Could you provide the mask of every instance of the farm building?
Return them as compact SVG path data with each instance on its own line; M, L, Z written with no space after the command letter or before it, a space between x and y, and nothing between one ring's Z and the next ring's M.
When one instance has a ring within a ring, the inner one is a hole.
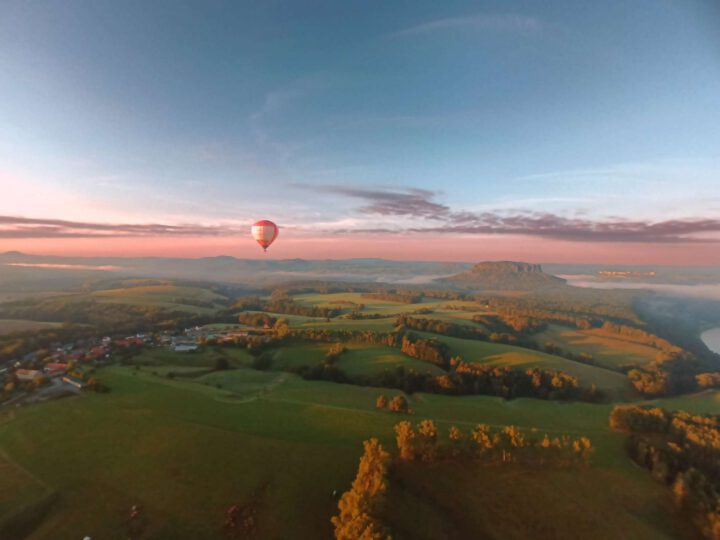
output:
M43 373L38 370L18 369L14 372L19 381L31 381L39 379L43 377Z
M48 363L44 369L47 375L52 377L64 373L68 367L68 363Z

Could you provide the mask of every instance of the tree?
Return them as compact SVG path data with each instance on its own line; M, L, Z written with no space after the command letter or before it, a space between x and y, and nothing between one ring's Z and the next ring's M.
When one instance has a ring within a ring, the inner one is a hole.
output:
M273 328L277 336L281 338L287 336L290 332L290 327L287 320L283 318L276 320Z
M387 482L386 478L390 457L377 440L373 438L364 442L364 453L360 460L357 474L350 490L343 494L338 504L339 514L330 518L335 528L335 539L340 540L392 540L387 528L377 516L384 501L384 495L387 489Z
M398 395L393 397L389 404L389 410L393 412L398 412L407 414L409 411L408 403L406 399L403 395Z
M376 408L381 409L385 409L387 406L387 399L385 395L379 395L376 400Z
M407 460L414 460L417 453L417 436L410 422L406 421L403 421L395 425L394 429L396 436L396 442L400 457L400 459Z
M450 452L453 457L457 457L463 453L463 448L465 437L461 430L455 426L450 426L448 433L448 437L450 441Z
M435 460L437 456L437 439L438 431L435 423L431 420L422 420L418 426L418 432L419 452L420 456L423 461L431 462Z
M485 454L494 448L494 442L489 425L484 424L479 424L471 433L471 437L476 444L479 454Z

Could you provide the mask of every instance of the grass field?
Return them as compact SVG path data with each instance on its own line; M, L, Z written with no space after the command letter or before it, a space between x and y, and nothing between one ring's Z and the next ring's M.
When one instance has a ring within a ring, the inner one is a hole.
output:
M183 303L184 300L214 303L222 303L226 298L207 289L196 287L179 286L171 284L151 285L102 290L91 293L92 297L102 302L141 305L150 305L168 309L205 314L214 312L214 308Z
M595 360L611 368L615 368L627 364L644 365L650 363L655 359L659 351L649 346L626 339L614 334L599 329L579 330L556 325L550 325L547 330L532 337L541 345L550 342L574 353L590 353Z
M364 305L363 313L395 315L401 313L411 313L422 308L450 312L444 306L453 305L471 307L477 307L479 313L481 309L479 303L468 301L454 301L426 298L421 302L412 304L375 299L364 297L362 293L312 294L301 294L293 296L294 301L302 305L351 310L350 306Z
M580 384L588 387L592 384L609 393L613 398L624 397L632 394L630 384L627 378L622 374L605 369L576 362L563 358L538 351L506 345L451 337L427 333L418 333L426 337L433 337L447 344L454 355L460 355L464 361L496 366L505 366L518 369L524 369L534 367L563 371L577 378Z
M409 357L390 347L364 345L360 344L346 344L346 351L339 358L337 366L350 376L359 375L373 375L388 370L393 370L400 366L423 373L428 372L435 374L443 373L442 369L429 363ZM324 362L327 353L330 347L329 343L309 343L284 347L272 350L272 369L283 370L298 368L302 366L313 366Z
M388 449L394 449L393 424L406 418L375 408L377 395L393 396L401 391L306 380L279 370L324 362L330 343L300 343L267 351L272 355L271 371L256 371L248 368L254 358L244 348L206 347L196 353L176 353L163 348L147 349L133 360L141 366L99 368L96 375L113 390L108 394L91 393L0 413L0 538L4 520L24 509L44 508L29 540L126 539L128 510L134 503L144 506L149 523L143 539L227 539L221 530L226 508L250 503L257 510L257 538L323 540L333 538L329 519L338 510L334 494L348 488L356 471L363 440L376 435ZM468 431L478 423L500 426L514 424L539 433L587 435L596 449L594 465L564 471L552 468L480 467L469 463L422 465L420 463L397 468L388 494L388 518L397 540L496 538L627 539L689 538L684 523L671 510L669 490L631 463L624 452L624 436L609 430L607 420L612 405L520 399L510 401L488 396L408 395L413 421L434 418L443 435L452 424ZM413 312L424 306L434 310L425 316L469 325L474 314L483 312L479 304L428 300L420 305L364 299L360 294L296 295L297 303L348 309L364 303L366 313L381 313L388 316L372 321L285 316L293 327L391 331L399 312ZM577 377L582 385L595 384L615 398L632 395L626 376L531 349L425 334L448 343L466 361L521 368L559 369ZM401 366L422 372L442 373L437 366L402 355L396 348L349 344L336 364L351 376L370 375ZM178 298L217 302L222 298L207 290L156 284L94 293L100 300L174 307ZM648 402L669 408L720 414L720 391ZM620 343L606 344L599 337L569 337L579 347L593 346L612 349L607 352L608 363L617 352ZM214 371L218 357L225 357L232 370ZM451 310L448 305L478 306L478 312ZM57 501L46 506L48 494L57 494ZM202 313L201 308L184 305L187 310Z
M53 491L49 487L15 462L4 452L0 449L0 494L0 532L3 523L11 516L46 496Z
M663 398L646 402L648 404L658 406L671 410L684 410L691 413L700 414L709 414L720 415L720 390L708 390L690 395L668 398Z
M62 323L48 322L42 322L26 320L12 319L0 319L0 335L2 335L16 332L35 331L50 328L60 327Z
M215 366L216 357L225 357L231 367L248 366L252 361L252 356L244 349L233 347L204 347L197 351L193 352L175 352L163 347L145 349L141 354L133 358L133 363L163 366L184 366L210 368Z
M123 521L131 504L142 504L148 517L147 538L220 538L224 510L231 504L255 503L258 513L257 538L330 539L329 517L337 510L333 490L346 490L355 472L363 438L375 435L392 448L392 427L401 417L374 408L378 389L302 380L292 375L241 370L203 375L197 382L152 375L148 369L118 368L101 369L100 376L112 389L111 394L90 394L21 409L14 419L0 424L0 446L21 467L61 494L58 502L30 539L76 539L86 534L96 538L125 538ZM604 532L609 527L628 532L626 538L670 538L678 535L665 512L668 492L624 457L623 437L607 429L609 406L520 400L506 402L496 398L417 395L410 399L415 419L434 418L444 432L452 423L466 429L479 422L494 424L514 423L553 433L582 433L590 436L598 450L595 466L562 474L552 469L535 471L526 485L524 470L465 470L417 477L438 477L437 498L455 501L474 519L495 523L495 538L520 538L551 526L545 521L547 496L557 504L558 512L547 516L554 520L564 510L575 513L588 506L583 522ZM394 526L406 531L413 520L477 529L451 519L443 506L427 505L413 493L403 492L389 498ZM570 538L580 517L575 516L552 523L558 538ZM0 493L18 481L0 475ZM515 516L506 523L495 520L505 512ZM520 517L535 516L527 524Z

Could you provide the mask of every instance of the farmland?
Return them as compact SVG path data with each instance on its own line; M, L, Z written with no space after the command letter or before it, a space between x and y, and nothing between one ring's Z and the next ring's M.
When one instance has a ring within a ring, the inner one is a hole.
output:
M392 426L399 418L374 408L377 389L302 380L290 374L262 373L245 369L204 375L196 379L174 379L152 374L152 367L120 367L103 369L103 378L113 389L112 394L67 399L21 410L14 419L0 424L2 447L18 464L62 495L57 504L47 513L33 538L75 538L81 533L103 538L119 538L123 530L123 512L133 504L142 504L149 516L150 537L195 538L218 538L224 510L230 505L253 501L258 507L258 538L330 538L329 517L335 510L334 489L345 489L353 475L362 440L373 435L392 446ZM614 491L621 489L634 502L611 523L635 532L634 538L673 538L675 525L664 513L665 495L657 484L630 465L622 450L622 437L607 429L608 406L557 403L478 397L459 398L421 394L410 399L417 418L434 418L443 430L453 424L466 428L480 422L493 424L518 423L552 433L583 433L591 437L598 451L595 467L572 474L516 469L489 472L481 469L469 474L449 471L448 490L455 480L472 488L474 476L498 488L504 484L503 497L493 504L492 513L506 512L525 488L506 485L515 476L527 477L541 494L550 489L560 508L570 508L576 496L596 506L596 517L611 511ZM403 530L422 499L402 491L392 498L391 521ZM559 528L558 537L571 537L571 527L537 518L528 525L516 520L509 524L517 538L539 526ZM444 519L442 508L423 507L425 521L439 523ZM523 499L525 513L539 512L538 498ZM472 497L462 504L483 506L484 497L471 488ZM483 524L498 535L509 532L505 525ZM2 491L18 480L2 476ZM464 531L479 531L479 524L460 524ZM598 482L596 490L587 490L582 481ZM424 482L423 475L409 471L415 482ZM30 493L29 497L41 498L45 492ZM586 525L599 518L585 517ZM52 448L40 442L54 440ZM283 521L272 518L282 512Z
M139 305L145 306L149 305L172 310L186 311L203 314L210 313L215 309L215 304L224 302L226 298L205 288L182 286L169 283L157 285L142 285L95 291L89 295L100 302Z
M337 510L337 493L349 488L364 439L375 436L391 451L395 447L393 427L401 419L434 419L443 439L452 425L466 432L481 422L493 426L515 425L530 432L589 437L596 451L592 466L569 469L516 465L489 467L471 463L399 464L390 480L386 520L398 539L443 539L475 537L524 538L538 534L558 538L607 538L613 531L624 530L630 539L691 537L685 520L673 511L669 491L631 463L624 450L624 436L609 430L607 418L613 404L467 395L455 396L361 385L399 371L438 376L448 373L441 365L418 358L398 346L348 340L332 363L352 384L304 378L307 369L326 365L334 339L332 331L387 334L397 331L397 315L404 313L486 331L472 316L493 314L478 302L424 299L413 304L367 298L358 293L293 295L297 305L338 309L339 316L329 318L268 313L277 320L284 319L292 331L332 332L319 341L299 337L268 342L259 352L234 343L216 344L210 336L225 332L256 335L260 340L274 336L274 328L218 322L195 329L209 341L194 352L176 353L166 346L151 345L113 365L98 368L96 374L112 391L108 394L87 394L0 413L0 491L16 495L0 499L0 532L22 537L16 531L36 525L30 539L127 538L127 509L139 503L148 517L143 538L223 538L224 511L233 504L252 507L257 520L252 538L332 538L330 518ZM639 361L642 351L626 341L552 325L544 333L572 352L591 352L601 365L591 365L541 351L483 339L468 339L412 330L417 338L440 342L467 364L524 370L531 368L564 372L577 378L581 386L597 385L610 401L640 400L612 360L626 344ZM87 292L102 303L124 302L174 309L180 299L213 307L186 305L190 313L212 313L227 305L222 296L201 287L135 284L131 287ZM642 402L703 413L720 413L717 391ZM376 399L404 395L413 414L409 417L376 408Z
M644 365L653 361L658 354L658 350L643 344L605 332L601 329L593 329L585 330L573 329L556 325L551 325L547 330L534 336L540 344L552 343L560 346L565 349L575 353L588 353L600 363L611 368L615 368L625 365Z
M36 331L42 329L59 327L61 323L49 322L45 322L25 320L9 319L0 319L0 335L18 332Z
M588 386L592 384L616 397L627 396L632 394L627 378L621 374L594 366L587 365L560 357L533 350L513 346L445 336L435 336L450 347L453 353L459 355L468 362L494 366L524 369L535 367L553 370L561 370L577 378L580 384ZM421 334L429 338L433 334Z

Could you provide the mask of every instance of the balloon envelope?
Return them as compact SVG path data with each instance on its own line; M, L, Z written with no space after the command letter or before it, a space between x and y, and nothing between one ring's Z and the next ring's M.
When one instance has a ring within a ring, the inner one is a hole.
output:
M278 228L272 221L266 220L262 220L257 222L252 226L251 231L253 237L261 247L265 250L271 245L278 235Z

